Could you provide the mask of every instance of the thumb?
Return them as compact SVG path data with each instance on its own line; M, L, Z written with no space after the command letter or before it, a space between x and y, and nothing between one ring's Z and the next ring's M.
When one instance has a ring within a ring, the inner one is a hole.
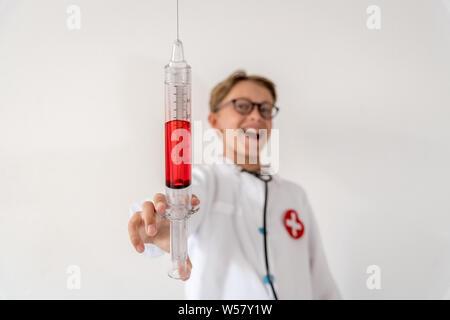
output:
M184 281L188 280L190 277L191 270L192 268L192 264L189 257L187 259L186 268L187 269L183 270L185 268L180 267L179 271L180 277L181 275L181 280Z

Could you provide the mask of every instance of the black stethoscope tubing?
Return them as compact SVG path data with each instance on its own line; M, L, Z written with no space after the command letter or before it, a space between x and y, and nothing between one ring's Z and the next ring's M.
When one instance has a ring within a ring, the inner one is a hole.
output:
M264 182L265 186L264 208L263 213L263 224L264 246L265 261L266 271L266 276L271 287L273 295L275 299L275 300L279 300L277 295L271 278L269 264L268 259L267 240L266 233L267 235L266 222L267 209L268 187L268 182L272 181L272 176L270 175L263 175L243 169L241 169L242 172L246 172L251 174L258 178L259 179Z

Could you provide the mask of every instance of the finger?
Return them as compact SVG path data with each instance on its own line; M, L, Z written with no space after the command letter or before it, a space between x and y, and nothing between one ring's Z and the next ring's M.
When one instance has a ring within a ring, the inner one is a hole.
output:
M155 209L153 203L150 201L146 201L142 206L143 211L142 211L141 215L144 222L144 224L145 232L150 236L155 236L157 232L156 221Z
M132 244L139 253L142 253L145 249L144 244L140 236L139 235L138 228L142 220L141 219L141 212L136 212L132 217L129 222L128 225L128 230L130 238L130 240Z
M192 266L192 264L188 256L187 262L187 266L185 270L182 269L184 268L180 268L180 271L179 271L181 278L182 281L185 281L189 279L190 277Z
M194 206L198 206L200 203L200 201L196 195L192 194L191 205Z
M167 207L166 196L160 193L157 193L154 198L153 201L154 202L156 211L161 214L165 214L164 213Z

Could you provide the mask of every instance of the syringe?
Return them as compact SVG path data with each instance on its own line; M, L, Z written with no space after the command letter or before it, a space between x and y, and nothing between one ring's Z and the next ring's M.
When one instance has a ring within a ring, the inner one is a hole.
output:
M166 217L170 219L170 248L172 263L172 267L169 271L169 276L176 279L186 279L188 274L187 265L187 219L192 212L191 207L191 85L191 68L184 59L183 46L181 41L178 39L174 42L171 61L165 67L165 120L166 196L168 207L166 211Z

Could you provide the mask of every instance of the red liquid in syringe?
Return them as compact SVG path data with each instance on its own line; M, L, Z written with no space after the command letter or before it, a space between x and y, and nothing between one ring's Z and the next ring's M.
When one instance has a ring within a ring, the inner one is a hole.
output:
M166 163L166 187L178 189L188 187L191 182L191 142L190 135L191 131L190 122L182 120L173 120L165 123L165 141ZM178 129L182 129L176 132L174 137L173 135L174 131ZM178 139L171 140L175 137L178 137Z

